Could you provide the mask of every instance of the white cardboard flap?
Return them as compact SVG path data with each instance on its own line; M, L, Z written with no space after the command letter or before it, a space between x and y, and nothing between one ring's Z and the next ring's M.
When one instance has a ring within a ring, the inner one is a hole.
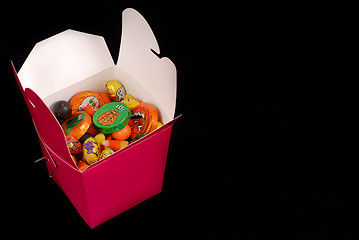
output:
M30 88L36 92L42 99L58 91L76 83L96 73L114 65L112 57L103 38L104 37L71 30L67 30L42 41L36 44L27 58L20 70L18 75L24 89Z
M18 73L19 78L24 90L28 87L38 94L41 99L46 99L49 107L51 106L52 97L65 89L70 90L65 97L70 98L74 95L76 91L80 91L78 87L86 79L92 79L92 77L114 66L114 62L103 37L72 30L67 30L36 44L29 55ZM134 79L137 83L132 85L137 86L138 97L144 96L150 94L155 100L156 106L168 121L174 118L176 99L176 69L171 60L165 57L160 58L150 50L160 53L156 39L150 27L146 21L136 10L129 8L123 11L122 16L122 29L121 44L118 62L116 67L119 67ZM111 79L104 79L96 85L105 86L104 80L106 82ZM80 90L97 90L89 88ZM131 84L127 83L129 89ZM121 77L117 80L121 81Z
M140 82L155 97L165 110L165 112L170 119L173 119L175 110L176 100L176 69L171 60L165 57L159 58L151 51L151 49L159 54L160 52L158 44L154 35L150 27L144 18L134 9L129 8L124 10L122 16L122 32L120 52L117 64L129 74Z

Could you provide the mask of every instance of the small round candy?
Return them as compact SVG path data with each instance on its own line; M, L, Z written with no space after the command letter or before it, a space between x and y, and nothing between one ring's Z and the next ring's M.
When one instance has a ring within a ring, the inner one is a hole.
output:
M129 138L131 134L131 129L129 125L127 124L125 127L118 131L117 132L113 132L112 135L112 136L114 139L123 141Z
M71 135L75 137L76 139L80 139L87 131L92 123L92 120L90 116L83 111L80 111L70 116L62 125L62 127L66 135Z
M83 144L83 157L82 161L83 161L89 165L99 160L100 151L100 147L96 141L93 137L89 137L88 140L87 138Z
M97 134L95 137L94 137L97 143L101 145L102 143L106 138L104 134L102 133Z
M81 152L82 150L82 145L75 137L70 135L66 135L66 142L68 147L71 154L77 154Z
M113 102L114 101L119 101L123 100L124 96L126 95L126 91L123 85L119 82L115 80L109 80L106 85L107 93Z
M101 133L108 134L114 132L116 132L120 130L126 126L130 120L131 116L131 112L125 104L118 102L112 102L103 106L96 111L93 117L93 122L95 126Z
M56 102L53 107L53 111L55 115L55 116L59 117L63 119L66 119L71 116L72 110L70 104L69 105L68 101L61 100L61 101Z
M86 106L93 106L97 108L98 108L104 105L105 103L101 96L97 93L93 91L83 91L73 96L69 102L70 105L72 109L72 114L76 113L78 111L83 111Z

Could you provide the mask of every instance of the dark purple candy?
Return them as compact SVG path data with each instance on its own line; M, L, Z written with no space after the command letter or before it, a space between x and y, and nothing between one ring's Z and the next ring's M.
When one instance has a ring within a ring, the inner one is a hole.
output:
M53 113L58 117L64 119L66 119L71 116L72 111L71 107L68 102L69 101L62 100L55 103L53 109Z

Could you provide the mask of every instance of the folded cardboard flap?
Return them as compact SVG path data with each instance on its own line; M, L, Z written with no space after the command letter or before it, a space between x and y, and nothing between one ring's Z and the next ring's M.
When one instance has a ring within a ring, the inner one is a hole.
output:
M113 60L103 37L72 30L67 30L35 44L32 50L18 73L23 89L30 88L39 95L42 100L66 88L74 85L98 73L115 66ZM174 116L176 99L176 68L169 58L159 58L150 50L152 49L159 54L159 47L151 29L145 19L135 9L127 9L123 11L122 26L122 32L119 58L117 64L121 69L125 71L143 86L144 90L150 93L162 107L166 115L172 120ZM137 93L140 97L143 94Z
M94 35L71 30L67 30L36 44L32 50L18 73L19 78L24 88L32 88L42 99L62 89L72 85L85 78L113 65L113 61L109 51L103 38L99 36Z
M68 149L63 131L57 120L49 109L39 97L35 92L28 88L26 88L24 92L26 100L29 102L28 107L34 122L35 128L40 139L47 151L51 151L55 153L59 158L63 160L69 165L75 169L78 169L71 157Z
M124 84L129 93L133 94L141 100L155 106L159 111L162 120L165 124L172 125L174 116L176 99L176 68L169 58L158 58L151 50L159 53L159 47L151 29L145 19L135 9L125 9L122 16L122 36L118 63L115 65L103 37L71 30L67 30L37 43L27 58L17 75L14 68L14 73L29 109L39 136L47 150L56 153L58 157L72 167L79 170L73 161L67 148L64 134L61 127L50 110L51 105L58 100L69 100L75 93L86 90L104 91L106 82L111 79L119 80Z
M121 43L118 61L117 64L119 66L136 79L140 81L152 95L156 97L165 110L165 112L172 120L174 116L176 101L176 69L171 60L165 57L159 59L151 50L151 49L159 54L160 50L156 39L150 27L144 18L139 13L132 9L127 9L123 11Z

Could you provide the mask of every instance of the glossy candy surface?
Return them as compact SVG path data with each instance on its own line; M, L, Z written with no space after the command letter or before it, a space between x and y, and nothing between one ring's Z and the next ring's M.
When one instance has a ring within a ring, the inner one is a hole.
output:
M121 102L125 104L126 104L126 107L127 105L130 110L131 110L137 106L138 104L139 106L139 102L136 100L132 98L128 98L121 101Z
M88 137L90 138L86 139L83 145L83 158L82 160L89 165L99 160L100 150L100 148L98 144L94 138L92 137Z
M76 139L80 139L87 131L92 123L92 120L90 116L83 111L79 111L68 118L62 125L62 127L65 133L65 135L71 135L75 137Z
M147 134L156 129L157 128L158 116L157 110L152 106L148 104L142 103L132 109L132 117L129 123L129 125L131 128L131 137L132 139L136 139L137 135Z
M105 149L101 152L99 159L100 159L100 160L109 156L113 154L114 152L111 148L107 148Z
M71 135L67 135L66 138L66 142L68 147L71 154L77 154L81 152L82 150L82 145L75 137Z
M78 111L83 111L86 106L93 106L97 108L98 108L104 105L105 103L101 96L97 93L93 91L88 91L83 91L78 93L74 96L73 96L69 102L70 105L72 109L72 114L76 113Z
M54 115L63 119L66 119L71 116L72 110L70 104L69 105L68 101L61 100L61 101L56 102L53 107L53 113L56 114Z
M113 102L114 101L119 101L123 100L124 96L126 95L126 91L123 85L119 82L115 80L109 80L106 85L107 93Z
M129 144L129 142L128 141L114 140L105 140L101 143L106 147L104 148L110 148L115 151L117 151L123 148Z
M118 102L113 102L105 105L98 109L95 113L93 117L93 122L95 126L101 133L108 134L114 132L116 132L120 130L127 125L130 120L131 116L131 112L125 104Z
M129 125L127 124L125 127L120 130L116 132L114 132L111 134L114 139L123 141L129 138L131 134L131 129Z

